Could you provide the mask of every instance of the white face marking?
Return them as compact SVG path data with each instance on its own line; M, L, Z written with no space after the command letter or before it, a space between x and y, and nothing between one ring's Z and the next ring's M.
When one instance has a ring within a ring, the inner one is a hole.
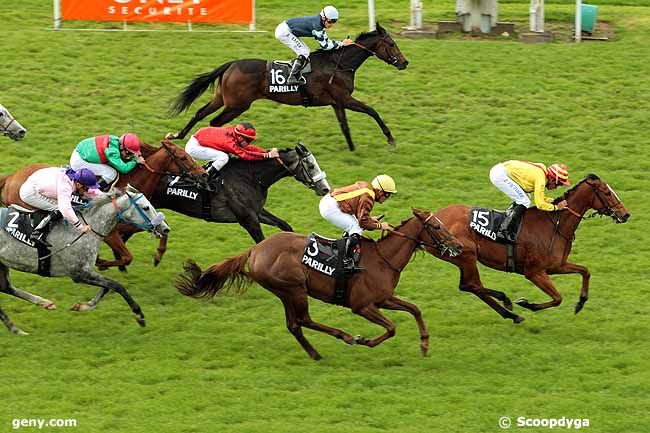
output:
M621 201L619 197L615 191L610 187L612 186L607 185L609 189L613 194L619 202Z

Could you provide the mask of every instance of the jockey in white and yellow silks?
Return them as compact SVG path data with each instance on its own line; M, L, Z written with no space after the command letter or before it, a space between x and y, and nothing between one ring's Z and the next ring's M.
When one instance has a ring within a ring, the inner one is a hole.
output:
M374 178L371 183L360 181L348 186L336 189L322 198L319 205L321 216L346 232L348 241L346 247L344 263L346 270L353 270L354 264L352 254L357 248L363 230L375 230L379 229L388 230L392 229L391 225L380 221L370 216L375 203L383 203L393 194L397 192L394 181L390 176L383 174Z
M570 185L568 169L564 164L553 164L547 167L543 164L517 160L511 160L494 165L490 171L490 179L495 186L513 201L513 206L507 214L499 229L499 233L510 240L514 240L513 225L531 204L531 200L528 194L532 193L535 206L539 209L545 211L552 211L561 210L567 208L567 202L563 200L556 204L552 204L553 199L545 196L545 191L555 189L559 185Z

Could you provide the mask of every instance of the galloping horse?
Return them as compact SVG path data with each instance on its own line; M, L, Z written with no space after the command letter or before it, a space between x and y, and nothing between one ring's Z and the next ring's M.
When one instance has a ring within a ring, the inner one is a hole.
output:
M130 173L121 175L116 185L122 188L127 185L131 185L139 190L149 199L164 175L182 176L200 185L205 185L207 175L204 169L198 164L181 148L169 141L163 140L160 147L154 147L142 143L141 148L146 163L142 166L137 166ZM45 164L33 164L17 171L11 175L0 178L0 197L3 205L17 204L28 209L33 209L21 200L19 194L20 187L30 175L39 169L49 167ZM111 248L118 250L125 247L117 229L106 236L104 240ZM158 256L154 260L160 262ZM123 226L118 224L118 228Z
M353 336L343 331L312 321L308 309L308 296L332 304L335 291L334 280L303 265L301 261L307 240L306 236L287 232L277 233L240 255L212 266L203 273L195 262L189 260L185 265L186 272L175 284L181 294L192 297L213 297L225 287L243 292L252 280L279 297L285 309L287 327L311 358L318 361L321 357L303 335L302 326L329 334L351 345L359 344L374 347L395 334L395 325L380 312L379 308L406 311L413 315L419 328L421 353L426 356L429 346L429 335L419 309L414 305L393 295L401 273L409 262L415 251L424 246L430 252L434 251L441 256L448 252L451 256L461 253L461 246L438 219L430 212L413 209L413 216L378 241L362 239L362 254L360 265L364 270L351 277L348 282L348 300L346 304L353 312L387 329L384 334L374 339Z
M0 105L0 128L3 136L7 136L13 140L18 141L23 139L26 133L26 129L14 118L4 106Z
M259 59L245 59L228 62L210 72L197 76L177 98L171 110L174 115L188 109L197 98L219 79L219 84L211 101L199 109L186 126L177 134L168 134L168 138L183 139L197 122L224 106L222 111L210 121L210 126L221 126L231 121L249 109L253 101L260 99L267 99L288 105L323 106L332 105L350 150L354 150L344 109L365 113L376 121L387 138L389 144L394 145L395 141L389 129L375 110L351 96L354 89L354 76L357 69L371 56L375 56L400 70L406 69L408 63L390 35L377 22L375 30L358 36L354 44L332 51L316 51L310 57L312 72L305 75L304 95L299 91L287 93L269 93L269 81L267 75L267 61Z
M269 188L276 182L285 177L292 176L297 180L315 191L321 197L330 191L325 172L321 171L315 156L301 143L293 149L280 150L280 158L257 161L234 160L227 164L222 171L223 189L215 192L197 191L197 194L204 194L203 200L183 200L175 196L171 197L165 193L167 188L168 181L159 182L157 187L151 198L152 203L158 208L170 209L188 216L212 222L229 223L238 223L245 229L257 244L265 238L260 223L272 225L286 231L294 231L288 223L272 214L264 208ZM124 244L138 229L131 226L118 226L122 242L111 242L116 261L98 260L98 266L103 269L112 266L119 266L122 271L134 258ZM163 237L160 242L155 259L155 264L159 263L166 249L167 238Z
M111 231L119 221L125 221L131 224L135 224L150 232L160 235L167 234L170 230L162 217L148 201L145 197L132 187L128 187L124 193L117 188L105 196L93 202L92 206L81 211L80 217L93 228L92 233L81 234L73 227L62 222L55 224L48 239L52 246L51 262L49 272L51 277L69 276L73 281L101 287L103 295L111 290L120 294L130 307L140 326L145 326L146 322L140 307L121 284L95 272L94 265L102 237ZM12 295L49 310L57 308L53 302L14 287L9 278L9 268L31 273L38 273L38 254L36 249L21 243L4 230L0 230L0 291ZM0 319L12 333L26 334L13 323L1 308ZM87 304L89 309L95 308L98 301L97 297Z
M560 305L562 297L548 275L579 273L582 277L582 286L579 300L575 306L576 314L582 309L588 298L590 272L587 268L567 261L578 226L588 209L594 209L596 214L610 216L618 223L625 223L630 215L617 195L610 186L597 176L590 174L562 196L553 201L557 203L562 200L567 200L569 208L563 211L548 212L532 208L525 212L515 251L515 270L553 298L548 303L536 304L522 298L514 302L523 307L535 311ZM440 210L435 214L463 244L463 253L456 257L438 257L456 265L460 271L460 290L470 292L477 296L503 317L517 323L522 322L524 318L512 312L512 302L504 293L484 287L479 276L477 261L488 267L502 271L506 271L507 253L506 245L500 244L469 229L471 207L462 205L453 205ZM496 301L503 301L503 305Z

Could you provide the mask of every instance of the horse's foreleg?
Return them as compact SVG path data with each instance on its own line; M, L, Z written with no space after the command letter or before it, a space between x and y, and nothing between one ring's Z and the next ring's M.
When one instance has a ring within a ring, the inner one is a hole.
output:
M407 311L415 318L420 332L420 347L422 355L426 357L429 347L429 334L425 323L422 318L421 312L417 306L396 297L394 295L378 307L393 310Z
M377 123L388 140L389 144L395 146L395 141L389 129L376 111L371 107L358 100L357 100L350 96L345 102L345 106L343 107L353 111L360 112L364 113L372 117Z
M104 276L93 272L85 272L73 275L72 277L74 281L100 287L106 290L106 291L111 290L119 294L127 303L136 317L136 321L140 326L144 327L146 324L144 316L140 307L132 298L124 286L115 281Z
M104 270L110 267L118 266L123 267L127 266L133 261L133 256L127 248L119 232L115 230L104 238L104 242L111 248L116 257L120 258L116 260L105 260L98 257L96 261L96 265L100 270ZM126 270L126 268L120 270Z
M255 214L251 212L246 213L242 214L235 213L239 224L246 229L249 234L256 243L259 243L265 239L264 234L262 230L259 217Z
M282 230L285 231L293 232L293 229L287 222L272 214L266 209L262 208L259 214L259 219L261 223L277 227Z
M529 301L525 298L521 298L515 301L516 304L533 311L537 311L548 308L559 306L562 301L562 295L558 292L549 276L545 271L541 271L541 272L525 277L547 294L552 297L552 300L548 302L539 304L527 302Z
M370 304L359 309L361 310L354 312L372 322L377 324L385 328L386 332L380 336L373 339L357 338L357 343L370 347L374 347L386 340L394 336L396 329L394 324L381 313L376 305Z
M575 315L576 314L581 311L585 303L588 299L589 286L590 274L589 269L581 265L570 263L564 263L561 267L547 272L550 274L564 274L577 273L581 274L582 278L582 284L580 296L579 300L576 304L574 308Z
M341 129L345 137L350 151L354 151L355 147L352 141L346 116L345 109L342 105L332 105L338 120Z
M169 236L165 235L161 237L157 251L153 261L154 262L154 266L158 266L162 259L165 253L167 248L167 243L168 237Z
M195 124L207 116L213 113L223 106L223 98L218 94L215 98L205 105L199 109L196 113L183 129L179 133L175 134L168 134L167 138L179 139L183 139L191 130Z

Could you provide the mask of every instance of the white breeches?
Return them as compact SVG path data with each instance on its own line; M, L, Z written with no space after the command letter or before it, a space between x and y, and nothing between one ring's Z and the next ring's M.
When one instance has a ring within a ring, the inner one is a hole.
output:
M362 234L363 230L359 225L357 218L353 215L348 214L341 211L337 201L327 193L321 200L319 204L319 208L321 216L334 225L342 229L349 234Z
M57 200L45 196L38 192L37 185L32 182L24 182L20 189L19 193L21 200L33 207L48 211L54 211L58 209Z
M529 195L515 182L509 177L505 168L500 162L491 168L489 176L492 183L501 191L517 204L525 205L527 208L531 206L531 201Z
M193 135L188 141L185 147L185 151L193 158L196 160L211 161L214 168L219 170L229 162L229 158L228 154L219 150L204 146L201 146L198 140Z
M295 52L297 56L301 55L309 59L310 50L305 43L301 41L298 37L291 33L290 29L286 22L282 22L276 27L275 32L275 37L279 40L285 45Z
M118 173L116 169L107 164L93 163L83 160L79 153L75 150L72 154L70 160L70 165L73 170L77 171L83 168L89 169L97 176L101 177L107 185L111 185L117 177Z

